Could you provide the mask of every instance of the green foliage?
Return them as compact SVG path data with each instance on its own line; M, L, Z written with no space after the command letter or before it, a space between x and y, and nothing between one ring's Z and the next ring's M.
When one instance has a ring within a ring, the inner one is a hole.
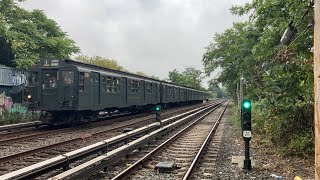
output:
M227 93L222 89L221 89L218 84L215 80L212 80L208 81L209 85L208 90L212 93L210 93L212 98L224 98L228 97Z
M116 60L106 58L98 56L91 57L84 55L79 55L75 57L75 61L76 59L77 61L89 64L91 64L99 66L116 70L123 71L127 72L127 70L120 65L118 63Z
M168 76L170 81L174 83L176 83L180 85L189 87L197 89L203 89L201 86L202 77L201 76L202 72L201 71L194 68L187 68L181 73L179 73L175 68L173 71L169 71L169 75Z
M308 133L300 133L302 134L297 134L292 137L290 141L288 146L289 148L289 152L294 155L302 156L307 157L308 155L313 153L314 151L313 143L314 143L310 134Z
M308 149L312 148L312 144L308 143L304 138L311 139L313 128L313 77L312 54L310 50L312 46L312 32L305 21L301 19L308 5L308 1L290 0L274 0L266 1L255 0L243 6L236 6L231 8L232 12L238 15L249 14L251 19L247 22L235 23L231 28L220 34L215 34L213 41L206 49L203 59L206 73L209 74L218 68L223 68L216 81L223 84L236 102L237 97L237 84L240 80L241 73L244 78L244 96L253 101L254 115L254 130L269 139L268 142L277 143L289 148L292 153L300 155L298 152L305 150L310 153ZM289 46L281 46L280 41L282 34L292 19L298 31L296 38Z
M111 69L125 72L129 72L129 71L125 69L125 68L118 64L117 60L105 58L106 57L96 56L90 57L86 55L77 55L77 56L73 58L77 61L89 64L91 64L107 68ZM149 77L155 79L159 79L158 77L154 76L150 76L143 72L139 71L134 73L132 74L134 74L146 77Z
M238 106L233 105L230 111L232 112L232 114L230 120L230 124L231 122L234 126L234 128L235 126L240 133L241 130L241 125L240 112L238 108L236 107Z
M40 114L35 112L28 112L24 114L16 112L13 113L5 111L1 114L0 119L0 125L4 125L11 124L27 122L34 121L38 121L40 117Z
M161 80L159 77L152 75L149 77L157 80Z
M14 0L1 0L0 5L0 63L11 66L15 65L19 68L23 69L27 69L35 63L40 58L68 58L72 53L76 53L80 51L79 47L76 46L74 41L68 38L66 33L62 31L55 21L47 18L43 11L39 10L28 11L18 6Z

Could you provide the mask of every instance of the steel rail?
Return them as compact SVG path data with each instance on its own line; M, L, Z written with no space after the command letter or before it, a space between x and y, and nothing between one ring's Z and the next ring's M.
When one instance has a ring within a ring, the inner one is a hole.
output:
M0 163L3 163L16 159L29 155L44 151L50 149L58 147L63 145L72 143L78 141L83 140L84 138L80 136L78 137L72 138L72 139L61 142L56 143L41 147L30 150L17 153L6 156L0 157ZM130 126L136 124L140 123L147 120L153 119L152 117L150 118L144 119L140 121L125 125L125 126L121 125L113 128L90 134L90 137L95 137L108 132L117 130L122 128L126 126ZM66 131L66 129L62 129L58 130L55 130L56 132L51 131L49 132L44 133L44 134L51 135L51 133L55 134ZM41 136L41 134L37 135L33 135L27 136L25 138L23 137L20 139L29 139L33 137ZM206 105L202 107L205 107L209 105ZM4 142L7 142L5 139ZM1 140L0 143L1 144L2 144ZM167 114L170 115L170 113ZM19 139L21 138L16 138Z
M201 120L208 115L213 111L222 105L218 105L220 106L217 106L213 109L203 115L191 124L181 130L174 135L158 146L146 155L140 159L132 165L123 171L113 178L111 179L113 180L124 179L132 172L140 166L152 156L157 153L163 148L170 143L179 137L184 133L195 125ZM223 114L224 110L222 113Z
M32 122L20 123L16 124L12 124L8 125L0 126L0 131L6 131L20 128L24 128L37 126L46 125L40 121L34 121Z
M51 131L44 132L40 132L20 137L15 137L2 140L0 140L0 145L7 144L5 143L20 141L33 138L47 135L54 135L64 131L66 131L66 129L60 129Z
M131 142L124 146L122 146L109 152L106 154L97 157L91 160L73 168L60 174L50 178L50 180L69 179L82 179L97 171L99 169L103 168L107 164L114 161L119 160L120 157L123 157L133 151L143 146L149 142L175 129L183 124L187 123L192 117L200 114L208 110L210 110L195 121L197 121L205 117L209 113L213 111L217 106L212 105L187 116L181 119L154 131ZM222 104L217 104L220 105Z
M20 137L15 137L2 140L0 140L0 145L5 144L11 142L15 142L29 139L33 138L38 137L49 135L54 135L58 133L62 133L67 132L71 129L69 128L62 128L64 129L60 129L44 132L40 132ZM121 113L123 114L119 114L105 117L102 119L110 118L125 117L125 115L129 115L131 113ZM147 117L141 117L143 118L147 118L147 119L140 120L143 121L153 119L153 117L148 118L150 115L145 116ZM91 124L95 124L96 123L98 125L102 122L100 121L96 121ZM165 114L165 115L169 115L173 112ZM125 120L120 120L120 122L123 122ZM129 124L129 125L133 125L136 123L131 123L133 124ZM0 164L1 162L1 157L0 159ZM141 122L139 121L140 122L135 122L137 123ZM136 117L139 118L139 117L140 116ZM179 112L178 110L177 112ZM175 113L174 111L173 113ZM5 135L7 135L6 133Z
M55 157L38 163L18 170L9 173L1 176L0 175L0 179L19 179L29 177L33 175L50 169L57 166L63 166L70 162L71 162L82 156L88 155L98 151L102 151L115 144L123 141L128 140L128 138L136 136L143 133L148 132L153 128L157 128L159 125L159 123L152 123L152 124L145 126L129 132L125 133L103 141L81 148ZM178 115L162 120L163 124L171 122L192 113L208 107L217 105L220 102L214 102L214 103L200 107Z
M64 129L60 129L47 132L40 132L27 135L26 136L16 137L0 140L0 145L8 143L20 141L29 139L33 138L38 137L49 135L54 135L58 133L65 132L63 131L67 132L69 128L62 128ZM130 115L132 113L120 113L122 114L117 114L109 116L104 117L99 119L99 120L93 122L92 124L97 125L99 125L100 124L102 120L101 119L113 118L117 118L126 117L126 115ZM163 115L168 115L182 111L186 111L195 107L189 107L188 108L181 110L176 111L174 112L170 112ZM151 115L147 115L143 121L153 119L153 117L147 118L147 117ZM10 132L12 133L0 134L0 135L4 135L13 134L17 132ZM132 118L140 118L140 114L139 116ZM136 123L133 123L129 125L133 125ZM120 120L121 123L124 120ZM21 133L21 131L18 132ZM24 132L23 130L22 132Z
M191 164L188 170L183 178L183 180L185 180L190 179L193 171L201 156L204 152L205 148L209 143L213 135L216 131L219 125L223 115L229 103L229 101L226 106L220 115L218 119L212 128L202 145L194 159Z

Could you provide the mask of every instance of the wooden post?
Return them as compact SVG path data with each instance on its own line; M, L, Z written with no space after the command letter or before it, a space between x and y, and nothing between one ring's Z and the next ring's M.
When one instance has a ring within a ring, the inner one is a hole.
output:
M320 180L320 167L319 169L320 161L320 126L319 128L320 122L320 108L319 104L320 100L320 96L319 95L320 91L319 86L320 88L320 66L319 68L320 62L320 48L319 50L320 38L320 0L314 0L314 93L315 97L314 102L314 116L315 136L315 180Z
M241 72L240 81L240 105L242 103L243 99L243 79L244 79L242 74Z
M239 89L239 83L235 84L237 85L236 90L236 95L238 108L240 108L239 103L240 105L239 100L240 100Z

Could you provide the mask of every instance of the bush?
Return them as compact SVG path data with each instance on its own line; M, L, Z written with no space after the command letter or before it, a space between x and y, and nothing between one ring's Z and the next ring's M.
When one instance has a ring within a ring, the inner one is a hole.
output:
M16 112L13 112L13 113L5 111L5 113L4 111L0 117L0 125L4 125L11 124L27 122L40 120L39 119L40 115L40 113L36 112L28 112L24 114Z
M231 118L231 122L237 129L237 130L241 131L241 125L240 112L237 106L238 105L233 105L231 110L232 114Z
M305 157L313 154L314 147L313 140L313 118L311 110L312 110L313 106L312 104L299 102L288 105L284 103L278 103L275 107L269 102L261 101L254 104L252 112L253 112L253 130L259 134L266 142L271 143L270 146L278 146L283 147L283 153L289 155L296 155Z
M314 152L314 142L313 144L312 137L307 133L300 133L302 134L297 134L293 136L293 137L290 141L288 147L288 151L291 155L295 155L307 157L308 156Z

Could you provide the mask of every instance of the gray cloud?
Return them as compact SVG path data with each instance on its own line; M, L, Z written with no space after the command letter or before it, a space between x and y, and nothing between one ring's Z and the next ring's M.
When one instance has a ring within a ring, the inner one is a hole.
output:
M28 9L42 9L50 18L54 19L71 38L74 39L84 54L93 55L97 55L117 59L120 64L131 71L142 71L148 74L166 78L169 71L175 68L182 70L186 67L194 67L199 69L203 69L201 61L204 48L209 44L215 32L220 32L232 26L232 22L239 21L246 19L231 15L228 9L233 5L238 4L243 4L249 0L246 0L150 0L66 0L29 0L19 4Z

